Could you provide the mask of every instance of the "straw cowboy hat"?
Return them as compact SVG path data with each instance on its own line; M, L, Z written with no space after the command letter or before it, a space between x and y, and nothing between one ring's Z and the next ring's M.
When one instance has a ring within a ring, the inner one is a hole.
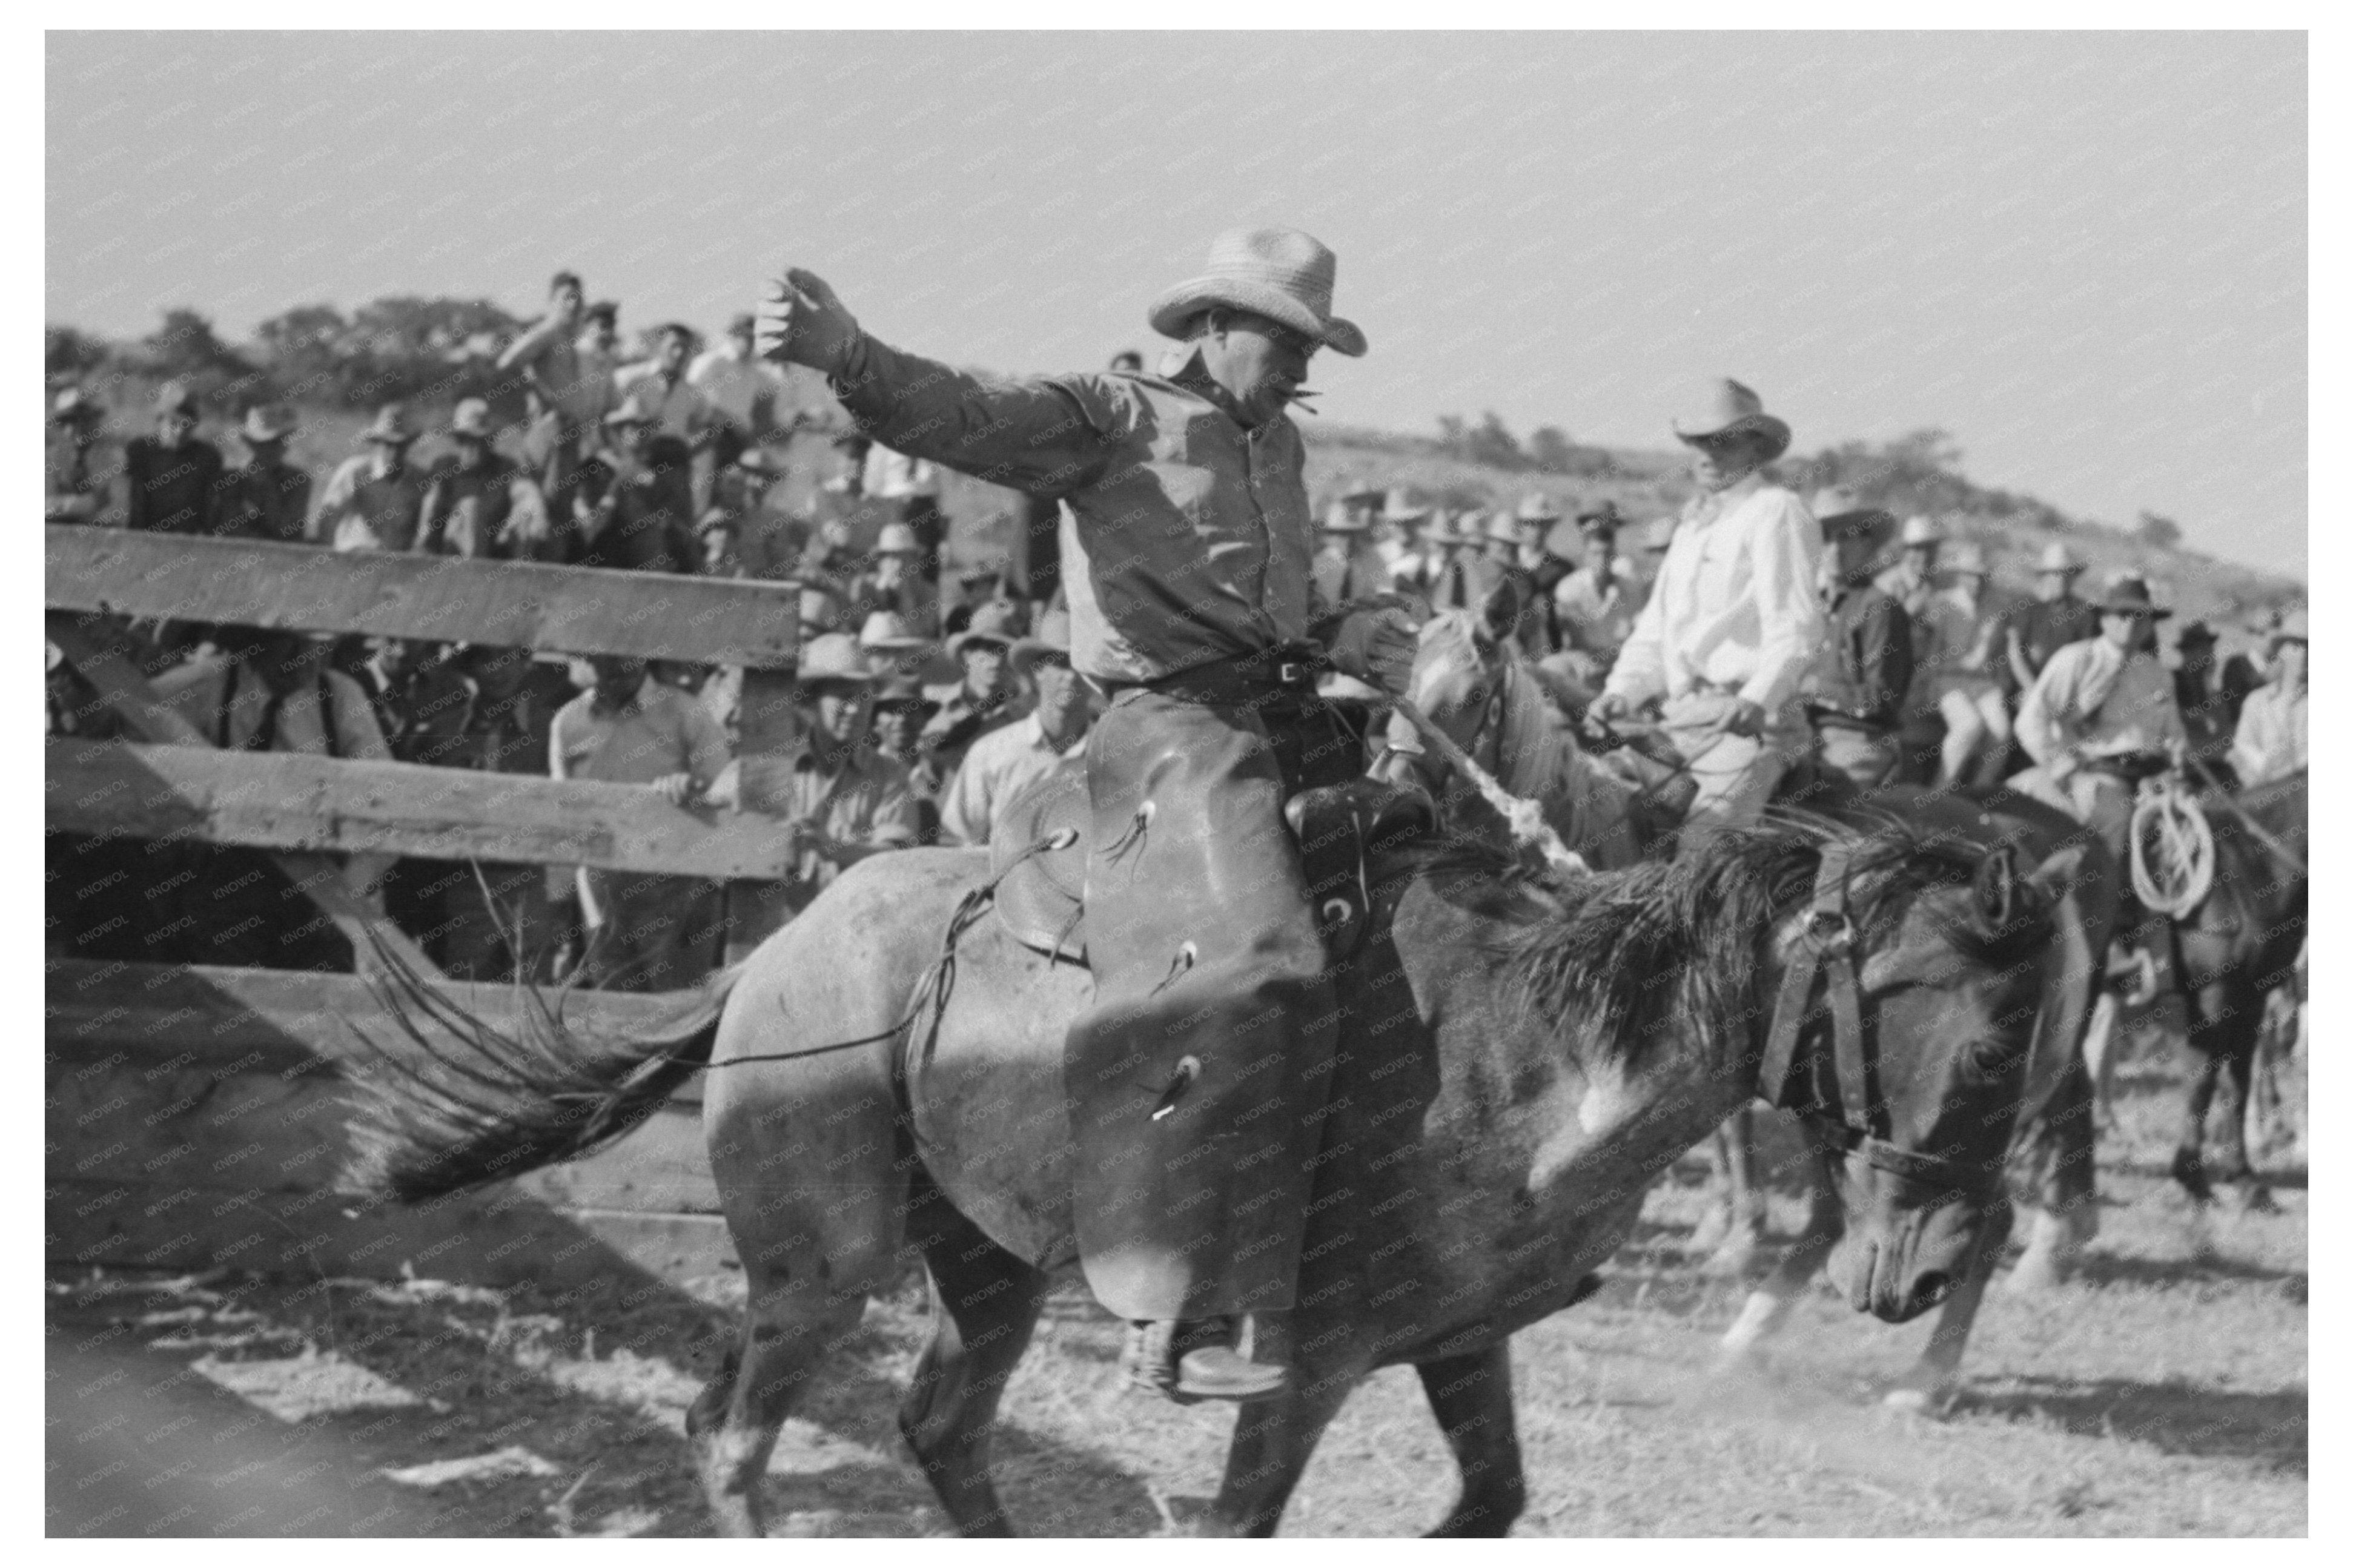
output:
M2172 612L2155 604L2146 581L2137 575L2121 577L2110 585L2106 595L2096 607L2101 615L2141 616L2152 619L2168 618Z
M2037 575L2056 574L2074 575L2085 570L2088 563L2063 542L2055 541L2047 544L2040 554L2035 570Z
M884 653L906 652L928 647L930 640L915 633L902 617L890 610L876 610L867 616L857 638L859 646L869 652Z
M1900 542L1906 549L1939 545L1945 541L1946 535L1935 520L1926 515L1915 514L1905 519L1903 523Z
M1034 633L1017 641L1011 647L1009 660L1017 671L1026 673L1039 658L1049 655L1060 655L1067 661L1071 652L1071 626L1068 613L1055 609L1042 616Z
M1380 487L1368 485L1343 492L1340 499L1343 503L1352 508L1377 508L1384 502L1385 493Z
M1983 548L1974 541L1965 541L1955 546L1944 563L1945 570L1951 574L1966 574L1985 577L1991 576Z
M902 522L892 522L884 525L880 531L874 550L874 554L914 556L921 553L921 546L912 527Z
M1520 536L1521 521L1511 510L1499 509L1488 515L1483 531L1484 538L1493 542L1516 543Z
M872 686L878 679L854 638L845 633L830 632L813 639L802 652L796 676L797 685L806 689L825 683L854 684L862 687Z
M58 392L53 403L52 418L58 422L67 424L93 423L103 418L105 409L79 386L69 386Z
M448 431L450 437L487 442L491 438L489 405L485 400L470 397L459 401L453 410Z
M290 408L260 404L247 410L238 427L238 435L248 445L259 445L285 440L294 434L298 426L296 417Z
M359 433L364 442L406 447L417 438L417 432L409 425L405 406L397 402L380 405L372 423Z
M976 643L1009 649L1018 635L1018 607L1010 600L992 600L976 607L965 629L946 639L946 653L951 660L958 658L965 648Z
M1345 355L1356 358L1367 352L1366 339L1355 323L1331 313L1337 263L1335 252L1303 232L1289 228L1230 229L1212 240L1204 271L1164 292L1150 306L1146 318L1154 330L1169 338L1181 338L1188 320L1208 307L1222 305L1253 312L1285 325Z
M1337 500L1330 504L1320 526L1323 531L1329 533L1362 533L1369 531L1371 524L1362 512L1350 507L1345 500Z
M1425 505L1417 506L1412 502L1409 491L1402 487L1389 489L1382 499L1380 516L1383 521L1394 523L1411 523L1430 518L1432 509Z
M1671 420L1671 427L1679 439L1693 445L1751 431L1763 436L1769 448L1767 461L1778 457L1788 447L1792 433L1787 423L1765 412L1759 395L1741 383L1726 378L1714 381L1694 396L1683 412Z
M920 721L936 712L942 705L925 695L920 678L910 674L894 674L884 679L873 697L871 706L877 711L900 708L911 709L916 711Z
M786 466L764 448L757 446L747 445L733 458L733 466L741 472L771 479L782 478L786 471Z
M1564 515L1549 497L1542 492L1532 492L1523 497L1514 515L1519 522L1530 524L1549 524L1561 521Z

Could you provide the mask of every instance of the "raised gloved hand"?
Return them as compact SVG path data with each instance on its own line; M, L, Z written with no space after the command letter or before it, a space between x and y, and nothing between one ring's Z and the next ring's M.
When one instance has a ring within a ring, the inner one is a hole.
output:
M1319 628L1326 643L1327 656L1334 669L1376 687L1393 697L1405 695L1409 686L1419 637L1407 602L1399 595L1382 595L1351 604Z
M861 333L856 321L824 279L802 268L789 268L783 279L769 283L755 316L754 351L757 357L776 362L803 363L829 374L840 369Z

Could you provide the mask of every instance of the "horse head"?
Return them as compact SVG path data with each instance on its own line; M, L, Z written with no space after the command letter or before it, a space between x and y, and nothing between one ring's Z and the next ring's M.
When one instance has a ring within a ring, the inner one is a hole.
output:
M2052 904L2041 887L2021 875L2013 849L1913 843L1900 833L1826 845L1809 900L1778 933L1781 983L1757 1082L1759 1095L1800 1112L1831 1174L1846 1217L1849 1297L1854 1308L1894 1323L1928 1310L1970 1274L1986 1225L2007 1202L2001 1170L2024 1094L2052 924Z
M1535 798L1557 784L1562 770L1562 751L1574 744L1556 726L1540 687L1510 637L1522 604L1516 584L1506 578L1476 610L1439 610L1422 625L1408 696L1425 718L1514 794ZM1419 764L1425 782L1442 798L1449 782L1442 763L1417 752L1411 723L1398 716L1391 725L1392 752L1376 775L1399 783Z

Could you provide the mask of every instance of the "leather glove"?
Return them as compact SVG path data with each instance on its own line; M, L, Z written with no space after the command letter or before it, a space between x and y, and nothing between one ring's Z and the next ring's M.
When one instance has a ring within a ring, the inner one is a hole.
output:
M790 268L782 279L771 281L755 314L754 353L762 359L806 364L829 374L840 369L861 333L856 320L823 279L803 268Z
M1419 644L1418 631L1403 601L1393 595L1352 605L1329 625L1325 635L1329 662L1337 671L1374 686L1393 697L1405 695L1409 686Z

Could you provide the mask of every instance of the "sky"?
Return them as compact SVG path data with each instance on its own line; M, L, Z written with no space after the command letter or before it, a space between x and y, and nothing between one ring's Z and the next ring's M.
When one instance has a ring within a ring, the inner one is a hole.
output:
M193 304L233 338L294 303L352 305L388 293L485 296L530 314L559 266L622 304L625 331L673 316L715 330L786 264L818 271L878 337L939 359L1011 371L1085 369L1154 340L1142 317L1154 294L1197 271L1211 235L1239 224L1303 226L1338 253L1338 306L1371 340L1364 360L1319 357L1312 379L1333 422L1430 433L1438 416L1494 410L1517 432L1553 424L1585 444L1656 447L1708 377L1736 376L1795 426L1797 450L1937 426L1952 433L1969 476L2116 525L2148 509L2177 520L2193 548L2301 577L2306 570L2306 48L2301 34L48 34L45 295L48 320L121 337L151 331L164 308Z

